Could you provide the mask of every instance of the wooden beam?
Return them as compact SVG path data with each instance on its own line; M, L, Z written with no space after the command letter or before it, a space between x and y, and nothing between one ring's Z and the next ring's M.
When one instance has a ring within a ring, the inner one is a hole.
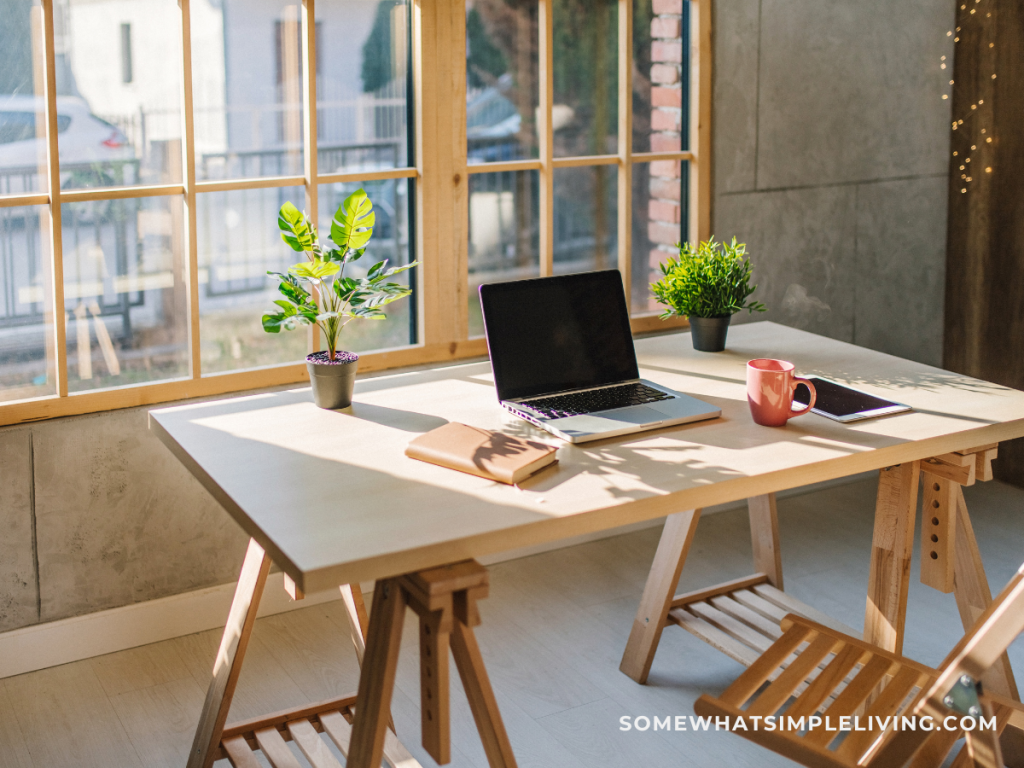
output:
M1020 183L1018 169L1024 166L1024 136L1020 130L1019 116L1024 109L1024 6L1017 0L985 0L984 5L956 3L956 47L953 59L949 181L944 347L944 368L1018 389L1024 388L1024 357L1015 353L1015 344L1024 334L1021 287L1024 283L1024 220L1019 213L1024 203L1024 187ZM1024 487L1024 438L1003 443L994 471L996 477Z

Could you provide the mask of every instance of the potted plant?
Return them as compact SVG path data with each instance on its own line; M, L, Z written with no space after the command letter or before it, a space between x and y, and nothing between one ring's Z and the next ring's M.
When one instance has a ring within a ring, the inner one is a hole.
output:
M733 314L745 309L751 312L766 310L761 302L747 301L757 286L750 286L752 268L743 243L739 245L734 237L731 244L717 243L713 238L694 247L689 243L677 244L679 256L659 265L664 277L651 285L652 292L659 303L668 307L661 316L662 320L674 315L689 317L693 347L699 351L715 352L724 350L728 327Z
M382 307L411 293L411 288L387 279L416 266L418 261L405 266L388 268L386 259L373 265L363 278L345 276L345 268L363 255L372 236L375 217L372 204L361 188L346 198L335 214L331 226L330 242L321 244L315 224L289 201L283 204L279 213L278 224L284 241L295 251L305 254L307 259L291 266L286 274L267 272L280 280L279 290L284 298L274 301L280 311L262 316L263 329L269 333L292 330L302 325L316 325L323 331L328 350L309 354L306 359L315 402L321 408L332 409L350 406L358 360L357 353L337 350L338 338L343 328L354 318L382 320L386 317Z

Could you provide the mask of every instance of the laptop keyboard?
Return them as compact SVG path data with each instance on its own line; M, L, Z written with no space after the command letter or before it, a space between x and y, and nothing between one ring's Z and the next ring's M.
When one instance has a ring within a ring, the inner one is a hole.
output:
M517 405L525 406L547 418L555 419L671 399L671 395L640 383L633 383L624 385L542 398L521 402Z

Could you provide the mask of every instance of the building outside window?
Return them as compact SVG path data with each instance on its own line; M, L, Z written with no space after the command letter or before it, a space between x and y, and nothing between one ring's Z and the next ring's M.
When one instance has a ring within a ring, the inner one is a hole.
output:
M482 0L421 6L405 0L309 0L305 6L282 0L16 0L0 34L0 424L303 380L302 357L319 341L308 334L265 335L259 320L277 294L269 271L284 271L294 256L277 235L276 212L286 199L313 213L324 232L343 198L362 186L376 205L377 223L366 267L383 257L398 265L418 258L412 301L396 303L385 322L354 323L345 330L344 347L363 353L368 368L484 354L476 287L485 282L604 268L622 269L636 317L652 312L645 285L675 242L697 232L698 206L691 205L696 70L693 0L555 0ZM464 129L464 144L450 143Z

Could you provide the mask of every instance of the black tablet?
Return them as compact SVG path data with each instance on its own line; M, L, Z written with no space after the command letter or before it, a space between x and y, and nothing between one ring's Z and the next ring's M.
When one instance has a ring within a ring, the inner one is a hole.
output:
M816 401L812 412L840 422L849 422L889 415L912 410L910 406L883 399L829 380L817 377L808 377L816 389ZM797 387L793 401L806 405L809 401L809 392L806 387Z

